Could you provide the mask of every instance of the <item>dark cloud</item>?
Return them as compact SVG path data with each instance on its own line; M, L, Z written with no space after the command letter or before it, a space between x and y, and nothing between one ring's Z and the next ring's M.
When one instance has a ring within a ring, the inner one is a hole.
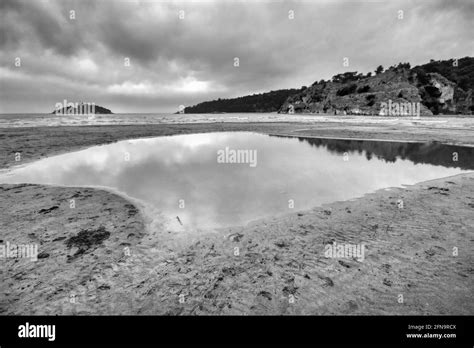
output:
M0 112L47 112L57 102L66 98L88 100L104 105L117 112L142 112L175 111L180 104L189 105L208 99L230 97L280 88L299 87L346 70L370 71L380 64L387 66L403 61L420 64L432 59L443 59L473 54L472 21L474 6L473 1L423 1L330 1L274 2L224 1L206 2L120 1L0 0ZM343 57L349 57L350 67L343 67ZM15 57L21 57L21 67L14 65ZM236 56L240 61L239 68L233 65ZM288 18L290 9L294 11L294 20ZM184 10L184 19L179 18L179 10ZM403 11L403 20L398 19L399 10ZM124 66L125 58L130 60L130 66ZM69 17L74 10L75 20Z

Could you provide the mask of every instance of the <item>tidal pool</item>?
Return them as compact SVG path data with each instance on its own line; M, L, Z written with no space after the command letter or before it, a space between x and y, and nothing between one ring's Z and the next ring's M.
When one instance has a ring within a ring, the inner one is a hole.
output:
M156 217L180 223L184 229L195 230L241 225L255 219L306 209L326 203L358 197L381 188L401 186L461 173L472 169L473 148L431 144L280 137L246 132L228 132L170 136L122 141L43 159L12 170L0 176L0 183L29 183L74 186L93 186L106 187L138 200L156 212Z

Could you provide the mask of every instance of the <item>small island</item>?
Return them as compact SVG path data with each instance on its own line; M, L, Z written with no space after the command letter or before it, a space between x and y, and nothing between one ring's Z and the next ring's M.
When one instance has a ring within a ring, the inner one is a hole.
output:
M68 102L65 100L61 103L56 103L55 109L51 114L64 115L79 115L102 114L114 114L111 110L101 106L97 105L94 103L88 103L80 102L78 103Z

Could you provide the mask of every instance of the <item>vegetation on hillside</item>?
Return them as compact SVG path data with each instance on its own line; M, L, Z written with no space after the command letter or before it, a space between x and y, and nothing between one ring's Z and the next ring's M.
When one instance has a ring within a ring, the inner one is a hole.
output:
M184 109L184 113L225 113L248 112L276 112L290 95L297 93L305 89L304 85L301 89L285 89L273 91L267 93L257 94L235 98L229 99L220 99L204 102Z
M414 67L412 70L419 73L422 72L426 75L426 73L438 73L451 81L456 83L460 88L467 92L470 89L474 90L474 58L470 57L466 57L456 60L453 59L441 61L432 60L428 63L423 65Z

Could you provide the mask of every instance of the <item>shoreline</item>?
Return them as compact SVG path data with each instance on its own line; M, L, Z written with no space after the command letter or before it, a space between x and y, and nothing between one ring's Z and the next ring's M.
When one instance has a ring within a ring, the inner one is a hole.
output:
M408 140L386 139L362 138L347 138L333 137L329 137L314 135L306 135L282 134L274 134L268 133L268 135L273 136L295 137L314 138L319 139L342 140L366 141L386 142L405 143L423 143L422 141L414 140ZM474 143L467 143L459 144L461 143L443 142L439 142L439 144L446 145L456 146L469 147L474 147Z
M41 256L35 264L22 260L5 260L7 281L2 284L0 313L5 314L258 314L348 314L352 315L473 314L472 294L473 284L474 176L473 172L419 183L401 188L385 188L348 201L335 202L311 209L254 221L244 226L226 228L192 236L167 231L163 226L154 226L155 230L146 232L142 213L125 198L102 189L21 184L17 185L0 185L3 239L13 243L38 242ZM367 242L367 255L364 261L324 258L324 245L332 241L351 243ZM135 130L131 135L136 139L140 133L185 134L215 131L244 130L253 125L200 124L182 129L160 125L151 130ZM29 161L58 151L69 152L82 144L78 138L87 130L67 130L61 146L43 146L30 153ZM258 132L289 129L291 136L313 136L324 131L317 127L301 131L302 124L254 125ZM93 232L100 241L92 245L86 240L85 244L67 247L65 242L85 231ZM130 129L122 129L107 138L91 136L82 147L89 147L91 142L100 141L104 144L124 139ZM75 196L77 203L76 211L69 208L68 200ZM405 209L397 209L396 201L401 198L405 203ZM453 257L450 250L455 246L459 247L459 256ZM79 299L75 305L69 302L72 293ZM396 301L400 293L407 300L401 304ZM30 133L23 144L33 141L34 136ZM1 168L11 168L11 163L3 161ZM471 130L463 130L467 139ZM185 299L184 303L179 302L180 293ZM451 134L437 135L448 139ZM241 252L235 255L236 246Z

